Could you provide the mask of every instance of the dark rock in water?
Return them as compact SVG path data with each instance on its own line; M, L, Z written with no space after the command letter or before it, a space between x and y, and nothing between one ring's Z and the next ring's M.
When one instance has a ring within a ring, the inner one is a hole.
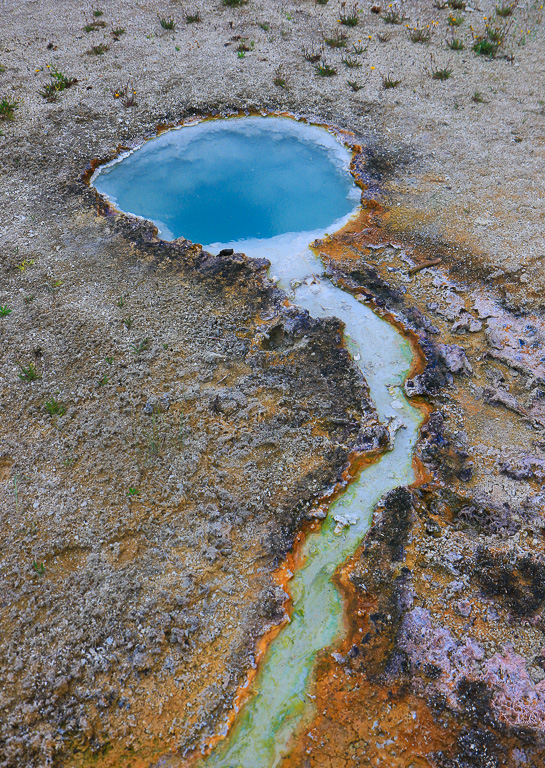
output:
M221 249L218 255L221 256L229 256L233 255L234 251L234 249L230 248Z

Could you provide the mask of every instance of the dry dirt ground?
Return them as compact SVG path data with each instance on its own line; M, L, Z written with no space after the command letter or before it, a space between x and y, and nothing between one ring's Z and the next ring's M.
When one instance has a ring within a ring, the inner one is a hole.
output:
M362 549L337 576L346 595L350 630L339 657L323 656L316 681L317 717L296 744L286 765L444 767L543 766L545 758L545 494L545 315L544 311L545 63L543 9L539 2L499 6L489 0L389 4L256 0L231 8L216 0L88 3L3 0L0 6L0 513L2 522L0 616L0 766L138 766L190 764L192 749L215 733L253 662L258 640L285 615L285 595L273 576L319 497L340 478L354 444L381 435L367 389L344 351L337 321L317 322L287 305L260 265L241 257L212 259L191 243L161 244L151 227L108 215L80 177L90 162L192 115L284 110L351 131L363 148L357 164L366 184L360 222L317 246L333 279L387 311L419 342L426 368L407 383L407 392L432 409L417 451L423 483L384 498Z

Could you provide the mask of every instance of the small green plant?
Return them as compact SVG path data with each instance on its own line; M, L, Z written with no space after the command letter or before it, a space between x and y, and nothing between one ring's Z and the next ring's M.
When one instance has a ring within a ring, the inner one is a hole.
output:
M87 21L83 29L86 33L90 33L98 30L107 26L106 22L95 17Z
M338 28L335 32L329 35L328 36L324 35L324 40L327 45L332 48L342 48L346 47L348 39L348 35L340 30Z
M394 3L389 5L387 10L381 17L384 22L388 24L397 25L401 24L404 19L404 16L398 5Z
M137 496L141 493L140 492L137 488L133 487L129 487L128 491L128 495L131 497Z
M39 563L35 560L32 565L34 571L40 576L44 575L45 573L45 567L44 563Z
M499 26L495 26L487 24L483 33L474 37L472 48L475 53L490 58L495 58L504 42L507 31L507 29Z
M316 4L319 5L326 5L328 1L329 0L315 0Z
M109 382L109 378L107 375L103 375L103 376L98 382L98 386L104 386L108 384Z
M20 379L29 383L37 380L42 378L38 373L35 365L31 361L27 368L20 363L18 363L21 372L17 375Z
M246 53L251 51L254 49L255 45L254 41L250 41L246 38L242 38L239 43L236 49L237 53Z
M114 361L114 357L112 356L106 356L105 360L106 360L107 363L111 365Z
M96 9L93 12L93 16L96 18L98 18L104 15L104 13L102 10Z
M316 66L316 73L321 77L330 77L336 75L337 71L335 67L331 65L326 61L322 59Z
M131 344L131 347L134 354L139 355L146 351L150 348L150 338L146 338L135 344Z
M448 6L453 10L455 10L462 11L466 9L466 0L448 0Z
M453 38L447 41L447 43L448 47L452 50L459 51L463 50L464 48L463 42L459 39L457 38Z
M382 77L382 85L383 89L392 89L397 87L401 83L401 79L395 79L387 75Z
M353 92L357 92L363 88L363 86L359 84L355 81L352 81L348 80L347 82Z
M36 298L35 295L36 294L31 294L24 297L24 302L28 304L32 302Z
M472 101L479 104L482 103L486 103L486 101L481 93L477 91L475 91L472 97Z
M18 109L18 101L12 101L6 98L2 98L0 101L0 120L13 120L15 111Z
M356 55L362 55L367 49L363 46L358 44L354 44L353 47L352 52Z
M352 56L347 56L342 58L342 62L346 67L350 69L355 68L360 68L362 65L360 60Z
M270 23L268 22L262 22L257 25L264 31L267 32L270 30Z
M61 416L65 414L67 409L65 405L57 401L54 396L51 396L50 399L45 401L44 405L45 409L50 416Z
M240 60L241 59L245 58L245 51L237 51L237 56Z
M21 272L25 272L28 268L32 266L36 263L34 259L29 259L31 260L25 260L21 262L21 263L17 265L17 269Z
M452 70L447 68L441 68L431 72L432 79L439 81L444 81L450 78L451 74L452 74Z
M281 64L274 70L274 76L273 81L275 86L279 87L284 89L287 88L287 76Z
M105 43L100 43L100 44L92 46L88 52L88 54L93 55L102 55L109 50L109 46Z
M115 99L119 99L120 103L126 108L136 106L136 92L131 85L129 81L125 85L112 91L112 94Z
M120 27L115 27L113 28L112 29L112 35L114 39L114 40L118 40L126 31L124 28Z
M199 11L194 11L196 12L190 12L186 13L186 23L189 24L195 23L199 23L202 21L201 16Z
M359 22L359 15L358 4L356 1L349 10L342 9L339 19L340 23L346 26L351 27L356 27Z
M496 15L502 18L507 18L513 15L514 10L517 4L518 0L514 0L514 2L508 3L502 2L502 4L496 6L495 11Z
M248 0L222 0L224 6L231 7L239 7L247 4Z
M7 307L7 305L2 306L1 304L0 307L0 317L5 317L11 314L12 310Z
M429 43L431 36L431 30L428 24L426 27L415 27L409 30L408 35L410 40L414 43L418 43L425 44Z
M323 47L318 48L317 50L314 46L309 48L304 46L302 50L304 59L312 63L317 63L322 58L323 54Z
M56 101L59 92L61 92L73 86L78 82L77 78L69 78L63 73L53 68L49 67L49 74L51 78L51 82L45 85L40 94L44 98L48 101Z
M124 305L124 300L123 296L120 296L117 302L117 306L120 308L122 308Z
M131 316L129 314L129 316L125 318L124 317L122 321L125 326L129 331L133 324L133 320Z
M458 27L462 25L464 21L463 17L450 14L447 19L447 23L451 26L454 27Z
M175 31L176 27L176 22L172 16L166 17L158 17L159 21L162 28L166 30Z

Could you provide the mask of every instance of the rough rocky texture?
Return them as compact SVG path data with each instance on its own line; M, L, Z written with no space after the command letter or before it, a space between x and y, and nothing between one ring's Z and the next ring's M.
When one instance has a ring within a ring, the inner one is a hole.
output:
M0 99L19 100L13 122L0 120L0 304L13 311L0 319L1 392L0 495L2 534L0 765L144 765L172 750L181 756L230 703L251 662L257 636L282 616L283 596L270 577L306 513L306 503L336 480L364 417L374 427L364 387L340 349L336 323L316 323L287 309L259 268L240 257L212 259L185 245L162 246L148 227L101 215L100 203L78 180L88 163L195 113L285 109L353 131L363 150L356 167L364 175L366 207L359 228L319 247L336 278L411 329L426 356L426 366L405 388L434 407L418 449L426 484L385 499L365 545L339 577L349 599L351 627L341 663L325 655L317 684L318 718L292 754L294 765L528 766L543 763L543 480L545 404L543 272L543 12L538 4L522 3L502 22L491 0L463 10L416 0L398 8L404 23L386 24L386 6L360 3L360 20L346 49L326 49L338 75L322 79L303 56L339 26L339 2L254 0L233 9L214 1L90 5L7 2L0 8ZM487 22L507 29L497 58L478 57L470 47ZM78 80L50 103L39 94L52 80L47 66ZM430 24L430 43L412 43L410 30ZM53 397L67 412L49 415L43 404ZM30 383L18 378L32 364L41 378ZM163 30L157 17L174 16L176 31ZM287 90L273 83L278 66L286 74ZM438 69L453 70L445 82L430 77ZM447 49L453 36L465 43L462 51ZM348 54L360 60L362 68L346 68ZM186 24L186 14L198 11L202 21ZM386 78L402 80L396 88L383 88Z

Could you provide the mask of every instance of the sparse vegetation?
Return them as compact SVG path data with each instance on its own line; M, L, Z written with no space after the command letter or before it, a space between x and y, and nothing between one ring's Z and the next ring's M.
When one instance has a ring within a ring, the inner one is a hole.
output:
M352 81L348 80L347 83L350 87L353 92L357 92L363 88L363 86L359 84L355 81Z
M337 74L336 68L324 60L321 60L316 66L316 70L317 74L321 77L329 77L333 76Z
M264 31L267 32L270 30L270 23L268 22L262 22L257 25Z
M404 18L403 14L401 10L397 4L390 4L387 10L381 17L385 23L395 25L401 24Z
M360 68L361 66L361 61L355 57L351 56L347 56L342 58L342 63L348 68Z
M340 15L339 19L340 23L346 26L351 27L356 27L359 22L359 13L358 4L356 1L349 10L342 9Z
M274 77L273 81L275 85L281 88L287 88L287 77L281 64L274 70Z
M342 48L346 47L348 39L348 35L337 28L334 33L328 36L324 35L324 40L327 45L332 48Z
M102 43L92 46L88 52L91 55L102 55L109 50L109 46L105 43Z
M20 379L27 382L31 382L42 378L38 373L35 365L31 361L26 368L20 363L18 363L21 372L18 375Z
M77 83L77 78L73 77L69 77L56 69L49 67L49 75L51 78L51 82L45 85L40 92L40 95L47 101L56 101L59 93L71 87Z
M453 14L450 14L447 19L447 23L451 26L456 27L460 26L463 24L464 20L462 16L457 16Z
M415 27L409 30L408 35L410 40L414 43L418 43L425 44L429 42L431 38L431 29L428 24L426 27Z
M238 7L247 4L248 0L222 0L224 6L231 7Z
M131 344L131 348L134 354L139 355L146 351L150 348L150 338L145 338L139 342Z
M486 101L481 93L477 91L475 91L472 97L472 101L475 103L486 103Z
M65 405L56 400L55 397L51 396L50 399L45 401L44 405L45 409L50 416L61 416L65 414L67 409Z
M392 89L397 87L401 83L401 79L396 79L388 75L382 77L382 87L385 89Z
M448 6L453 10L455 10L462 11L466 9L466 1L464 0L448 0Z
M495 11L496 15L502 18L507 18L513 15L514 10L517 4L517 0L514 2L508 3L502 2L502 4L496 6Z
M250 41L246 38L242 38L239 43L236 49L237 52L247 53L253 50L255 45L254 41Z
M120 27L114 27L116 28L112 28L112 35L115 40L118 40L126 31L124 28Z
M447 41L447 43L448 47L452 50L459 51L463 50L464 48L463 42L459 39L457 38L453 38Z
M129 331L132 326L134 321L133 320L131 316L129 314L129 316L125 318L124 317L122 321L125 326Z
M498 54L504 42L507 31L506 27L495 26L487 23L484 33L474 37L472 48L475 53L490 58L495 58Z
M5 317L11 314L12 310L10 309L5 305L4 306L0 305L0 317Z
M432 79L440 81L444 81L450 78L451 74L452 74L452 70L448 68L441 68L435 70L431 72Z
M166 30L171 31L175 31L176 27L176 23L173 17L169 16L170 17L158 17L161 27Z
M121 102L125 108L129 108L136 105L136 92L133 88L129 82L124 86L114 90L112 92L113 97Z
M202 21L201 16L199 11L193 11L195 12L190 12L186 13L186 23L189 24L195 23L199 23Z
M309 48L303 46L303 55L306 60L312 63L317 63L322 58L323 54L323 47L317 50L313 47Z
M18 101L12 101L6 98L2 98L0 101L0 120L13 120L15 111L18 107Z

